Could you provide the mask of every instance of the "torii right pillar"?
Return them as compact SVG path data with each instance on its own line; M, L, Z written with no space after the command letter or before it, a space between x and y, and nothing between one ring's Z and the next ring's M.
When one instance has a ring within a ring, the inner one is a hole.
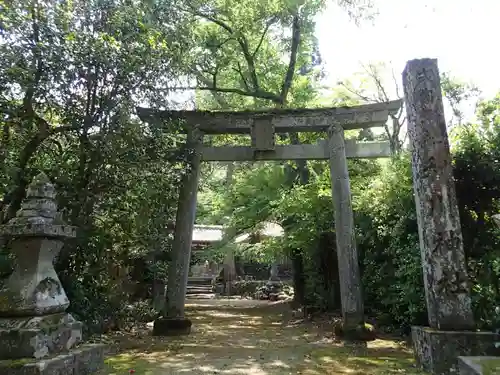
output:
M453 177L452 161L445 120L439 72L436 59L409 60L403 73L403 82L412 162L413 180L425 292L429 323L428 327L416 326L412 327L412 338L417 362L424 370L437 375L457 373L457 356L489 355L494 348L495 335L490 332L476 332L471 300L459 213Z

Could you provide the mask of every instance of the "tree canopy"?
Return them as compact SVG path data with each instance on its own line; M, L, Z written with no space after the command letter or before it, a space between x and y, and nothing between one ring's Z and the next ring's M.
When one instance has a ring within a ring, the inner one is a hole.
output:
M16 215L30 180L42 170L58 186L58 204L68 222L81 228L77 239L65 245L56 266L72 303L71 310L97 331L138 294L136 284L151 284L153 278L165 279L171 255L171 232L167 229L175 219L179 183L185 172L184 136L167 124L144 123L137 118L136 106L225 110L301 108L383 102L401 97L396 73L391 81L383 78L393 67L380 62L367 62L360 73L331 88L324 88L324 64L315 33L315 20L328 3L323 0L204 0L122 0L24 1L0 1L0 220L5 223ZM286 235L246 249L246 256L267 263L279 256L292 257L301 274L306 302L330 309L338 308L333 215L329 170L323 161L292 161L281 163L215 163L203 166L198 203L197 223L228 225L236 233L252 230L265 220L282 224ZM361 140L388 139L394 156L388 160L348 160L367 310L388 325L422 324L426 318L409 156L406 147L404 109L377 132L361 131L346 132L346 137ZM469 123L463 116L462 104L478 97L478 88L444 73L441 85L454 115L449 120L453 144L455 177L477 316L485 326L493 324L493 307L500 297L498 251L499 234L490 217L498 211L499 97L478 100L476 121ZM354 22L363 22L377 12L369 0L338 0L339 11L346 11ZM325 134L280 134L277 143L313 143ZM12 271L12 261L7 242L1 240L0 271L4 277ZM208 136L206 141L214 145L249 143L248 136Z

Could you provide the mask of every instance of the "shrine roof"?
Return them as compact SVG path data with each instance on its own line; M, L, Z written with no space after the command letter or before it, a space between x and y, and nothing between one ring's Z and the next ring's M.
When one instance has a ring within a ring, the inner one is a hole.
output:
M192 242L195 243L212 243L216 242L221 241L223 236L224 230L224 226L210 225L195 225L193 229L193 233Z

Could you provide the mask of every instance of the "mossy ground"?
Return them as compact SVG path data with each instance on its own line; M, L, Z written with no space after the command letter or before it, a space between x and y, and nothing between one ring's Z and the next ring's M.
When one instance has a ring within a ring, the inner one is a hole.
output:
M377 340L368 343L366 348L323 348L312 351L311 355L313 364L298 373L304 374L317 375L336 375L345 374L360 375L364 374L377 375L403 374L410 375L420 375L425 373L416 368L415 366L412 352L393 341L389 340Z
M21 358L21 359L1 360L0 361L0 370L3 368L15 368L22 367L28 364L35 362L36 360L32 358Z
M133 337L122 336L117 343L120 349L120 353L106 359L106 367L99 375L118 375L127 374L132 370L135 375L200 374L229 374L268 375L301 374L305 375L370 374L403 374L412 375L423 374L414 367L412 352L403 345L391 340L375 340L361 346L346 346L333 338L333 325L330 330L311 324L302 324L287 318L287 304L276 304L251 308L247 306L233 307L199 306L189 310L189 318L193 320L193 330L191 335L178 338L161 338L139 333Z
M484 375L496 375L500 374L500 358L498 359L488 359L482 360L479 362L482 368Z

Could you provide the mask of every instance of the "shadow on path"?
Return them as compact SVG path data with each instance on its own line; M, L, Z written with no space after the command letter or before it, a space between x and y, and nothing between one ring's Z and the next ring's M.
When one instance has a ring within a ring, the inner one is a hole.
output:
M193 329L191 335L178 338L153 337L148 334L127 339L128 341L120 343L123 353L107 358L107 367L102 375L124 375L133 370L134 375L204 374L250 375L291 374L372 374L376 375L389 374L421 374L414 369L411 353L393 341L378 340L360 348L348 348L323 337L326 335L316 327L289 323L287 304L264 304L238 303L223 301L219 304L195 304L188 307L188 316L193 320Z

